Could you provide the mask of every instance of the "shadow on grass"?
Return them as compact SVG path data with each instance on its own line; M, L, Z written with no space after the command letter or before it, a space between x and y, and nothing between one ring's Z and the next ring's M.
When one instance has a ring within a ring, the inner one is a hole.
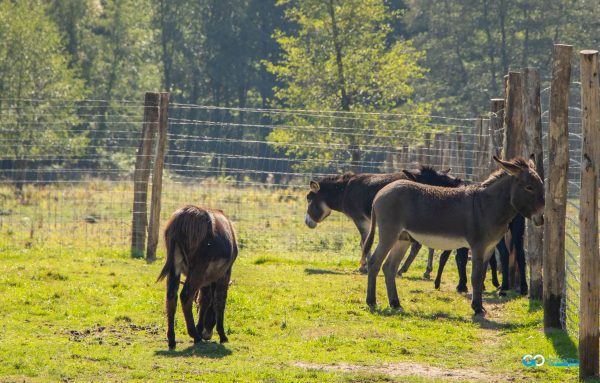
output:
M326 274L333 275L342 275L353 274L349 272L344 272L331 270L323 269L310 268L306 268L305 267L304 272L309 275L322 275Z
M566 330L554 329L544 330L545 337L550 340L553 346L557 356L562 359L578 359L578 348L571 338Z
M201 342L203 343L198 343L181 350L159 350L155 351L155 356L176 357L184 357L197 356L215 359L220 359L232 354L232 351L221 344L213 342Z

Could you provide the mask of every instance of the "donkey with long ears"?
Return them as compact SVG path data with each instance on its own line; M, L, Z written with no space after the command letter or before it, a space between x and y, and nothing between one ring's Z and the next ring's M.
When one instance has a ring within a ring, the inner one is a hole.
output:
M392 182L399 180L406 180L433 185L449 187L458 187L462 182L460 178L449 175L450 169L443 171L438 171L428 166L422 166L418 169L401 171L396 173L378 174L372 174L368 173L356 174L349 172L342 175L328 176L315 180L310 181L310 190L306 197L308 204L304 223L310 228L314 228L329 216L332 210L341 212L351 218L359 231L361 238L360 243L362 247L370 226L372 203L375 196L382 188ZM366 273L366 264L369 254L363 254L360 263L360 271ZM417 253L421 246L416 242L411 251Z
M166 226L164 236L167 249L166 262L157 280L167 279L166 307L168 322L167 338L170 350L175 348L174 316L177 304L177 295L182 273L186 278L180 297L188 334L197 342L211 339L215 323L221 344L228 341L224 328L224 313L232 267L238 253L235 232L231 223L221 210L207 209L189 205L175 211ZM192 309L194 296L198 296L199 316L197 325L194 324Z
M390 306L394 308L400 307L395 278L401 260L411 241L415 240L428 247L445 250L468 247L472 250L472 271L471 278L473 291L471 307L477 315L485 312L482 303L482 291L486 264L492 256L494 247L506 232L508 223L519 213L532 220L537 225L543 224L544 194L544 185L536 171L534 162L518 157L506 162L494 157L501 169L493 173L480 185L474 185L461 188L444 188L400 180L387 185L378 193L373 202L370 231L364 243L363 254L368 254L372 246L375 233L375 226L379 226L379 241L376 249L368 262L368 283L366 301L369 305L376 305L376 284L377 276L383 264L387 293Z

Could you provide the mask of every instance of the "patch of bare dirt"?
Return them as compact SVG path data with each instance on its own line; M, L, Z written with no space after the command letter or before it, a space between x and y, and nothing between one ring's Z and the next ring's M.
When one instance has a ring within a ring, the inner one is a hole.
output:
M407 362L385 363L380 365L372 366L357 365L342 363L331 365L325 365L299 362L294 364L297 367L308 369L330 371L336 371L346 373L377 373L389 376L393 378L411 376L452 381L463 381L486 382L509 382L520 381L519 377L496 376L489 372L470 368L452 369L427 365L413 362Z

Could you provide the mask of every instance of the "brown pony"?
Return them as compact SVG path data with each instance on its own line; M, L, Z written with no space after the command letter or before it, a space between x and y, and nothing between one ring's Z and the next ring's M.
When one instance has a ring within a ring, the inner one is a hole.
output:
M231 223L221 210L206 209L189 205L175 211L167 224L164 235L167 249L166 262L157 280L167 279L166 309L168 320L167 336L169 348L174 349L176 345L174 327L174 319L177 303L177 296L181 273L186 276L180 297L188 334L194 339L194 343L211 339L215 324L222 344L227 341L223 325L224 313L232 266L238 254L235 232ZM193 300L197 294L198 299L199 313L198 324L194 324L192 309Z

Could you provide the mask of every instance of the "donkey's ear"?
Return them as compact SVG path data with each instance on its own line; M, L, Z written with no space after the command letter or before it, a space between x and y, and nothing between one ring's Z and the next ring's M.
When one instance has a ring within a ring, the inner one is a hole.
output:
M451 172L452 168L448 168L448 169L440 171L440 173L444 174L445 175L449 174Z
M520 174L522 169L518 166L508 161L504 161L500 159L494 155L493 158L500 166L503 169L510 175L512 176L516 176Z
M406 175L409 180L416 181L416 175L411 171L403 169L402 172Z
M313 180L311 180L309 186L310 184L310 190L315 193L316 193L320 190L320 186L318 182Z
M531 169L537 170L536 168L536 164L535 155L536 154L532 153L529 158L528 164Z

